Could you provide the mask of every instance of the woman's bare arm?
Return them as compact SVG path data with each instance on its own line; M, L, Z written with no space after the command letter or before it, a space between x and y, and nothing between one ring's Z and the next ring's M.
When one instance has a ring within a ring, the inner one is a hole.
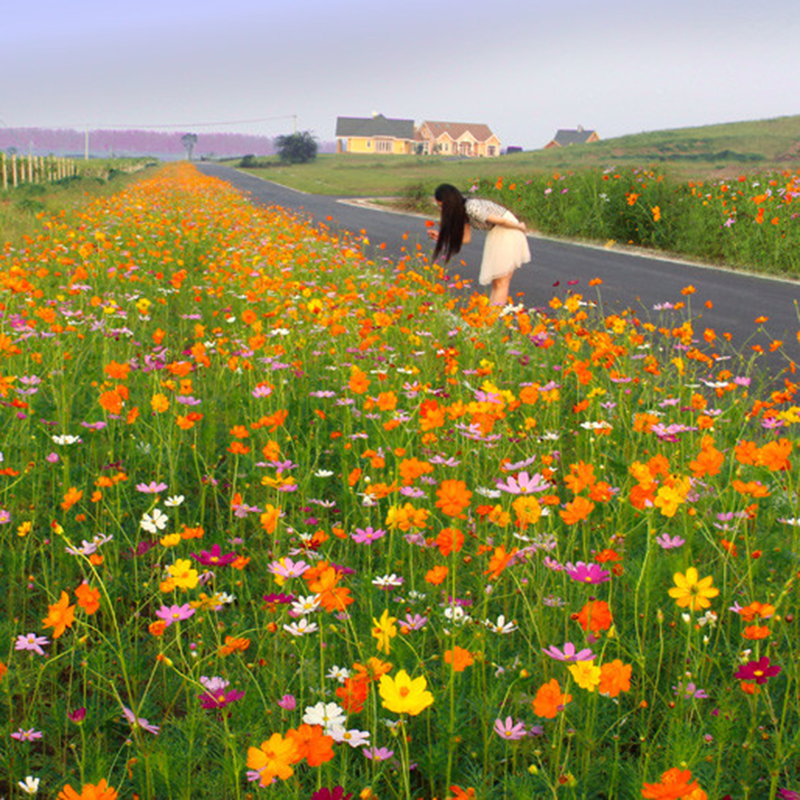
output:
M487 223L520 231L526 233L526 227L524 223L520 222L500 216L494 215L488 215L486 218Z

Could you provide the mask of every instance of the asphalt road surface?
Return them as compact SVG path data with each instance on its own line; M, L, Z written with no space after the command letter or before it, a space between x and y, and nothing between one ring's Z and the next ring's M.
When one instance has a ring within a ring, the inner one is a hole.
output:
M799 321L797 302L800 297L800 283L607 249L552 240L530 235L532 263L518 270L511 283L512 300L519 291L526 306L544 306L555 294L563 298L568 291L579 292L588 300L596 300L596 289L588 285L593 278L602 279L601 296L606 314L633 307L641 319L669 325L653 306L691 299L693 313L703 315L693 323L697 337L708 327L719 335L730 332L736 351L750 357L753 345L760 345L766 354L758 359L763 372L772 378L785 369L791 359L800 365ZM204 174L225 180L263 206L278 205L306 216L313 222L355 232L364 231L372 247L385 243L382 255L393 259L420 243L431 250L423 218L360 206L347 199L302 193L222 165L202 163L197 166ZM484 291L477 282L484 235L474 231L472 242L459 255L467 264L452 268L464 278L473 279L475 290ZM782 350L770 355L770 345L775 339L784 342ZM680 290L691 285L697 290L691 298L683 297ZM769 317L767 322L757 326L756 317ZM714 304L711 310L704 306L708 299ZM684 318L676 316L673 321L678 325Z

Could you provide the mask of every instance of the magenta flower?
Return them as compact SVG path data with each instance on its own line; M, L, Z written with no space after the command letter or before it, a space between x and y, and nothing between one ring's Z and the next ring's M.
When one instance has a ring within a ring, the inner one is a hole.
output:
M496 481L497 488L508 493L515 494L528 494L541 492L548 488L549 484L539 472L530 477L527 472L523 471L518 474L516 478L511 476L504 482L500 480Z
M68 718L74 723L79 724L85 719L87 711L86 707L80 707L67 713Z
M564 569L573 580L583 583L594 584L610 581L611 573L605 570L598 565L593 563L577 562L577 564L567 563Z
M202 550L199 555L193 552L189 554L200 564L207 567L216 566L226 566L231 564L238 558L237 554L233 552L225 554L221 554L221 549L219 544L214 544L210 551Z
M11 737L19 741L34 741L43 738L43 734L41 731L37 731L33 728L26 730L19 728L17 731L10 734Z
M594 658L594 654L590 648L585 648L579 651L576 650L575 645L571 642L566 642L561 650L553 645L542 651L547 655L555 660L572 662L589 661Z
M527 733L524 722L518 721L515 724L513 720L509 715L505 720L497 719L494 724L493 729L501 738L511 741L515 741L525 737Z
M240 700L245 695L244 691L232 689L226 690L223 688L211 693L205 693L198 696L202 707L207 710L213 710L223 708L233 702Z
M277 705L284 710L291 711L295 710L296 706L296 699L293 695L289 694L285 694L281 699L277 701Z
M360 528L356 529L356 532L351 534L351 538L358 544L369 544L380 539L386 535L386 531L382 529L373 529L371 526L363 529Z
M272 593L264 595L262 598L266 603L275 604L288 604L294 602L296 595L283 593L280 593Z
M176 622L188 619L195 614L195 608L194 610L188 602L180 606L176 605L168 606L164 605L156 612L156 616L165 622L167 627Z
M151 481L149 484L141 483L136 484L137 491L148 494L159 494L165 491L168 487L167 483Z
M331 789L324 787L315 792L311 797L311 800L349 800L353 797L352 793L344 794L344 789L340 786L336 786Z
M753 681L761 685L766 683L769 678L778 674L782 668L777 665L770 665L770 659L766 656L756 660L745 663L735 674L735 677L740 680Z
M25 635L18 635L15 645L15 650L20 651L29 651L34 652L41 656L45 656L45 652L41 647L50 643L50 640L44 636L39 636L34 633L30 633Z

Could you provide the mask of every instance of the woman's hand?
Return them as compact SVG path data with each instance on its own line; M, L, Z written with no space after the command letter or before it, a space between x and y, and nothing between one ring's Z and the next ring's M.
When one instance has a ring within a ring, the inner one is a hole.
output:
M429 238L434 242L438 240L439 234L438 230L432 229L428 229L427 233L428 233Z

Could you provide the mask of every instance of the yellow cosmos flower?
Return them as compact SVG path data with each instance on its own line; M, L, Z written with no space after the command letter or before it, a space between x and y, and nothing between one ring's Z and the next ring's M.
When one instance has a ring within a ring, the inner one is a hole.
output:
M198 571L192 568L192 562L187 559L178 559L174 564L168 567L168 573L174 586L183 589L193 589L198 585L199 577Z
M373 637L377 639L377 648L386 654L390 654L390 640L397 635L397 628L394 623L397 621L397 618L390 616L388 610L384 610L379 620L373 618L373 626L372 633Z
M412 680L405 670L400 670L394 679L387 674L381 677L379 687L383 707L394 713L415 716L434 703L433 695L426 690L427 682L424 675Z
M685 574L675 573L674 578L675 586L669 590L669 595L675 599L680 608L688 607L693 612L710 607L710 599L718 595L720 591L712 586L713 576L708 576L700 580L697 569L689 566Z
M593 693L601 681L601 667L595 666L593 660L581 661L569 666L569 671L578 686Z

